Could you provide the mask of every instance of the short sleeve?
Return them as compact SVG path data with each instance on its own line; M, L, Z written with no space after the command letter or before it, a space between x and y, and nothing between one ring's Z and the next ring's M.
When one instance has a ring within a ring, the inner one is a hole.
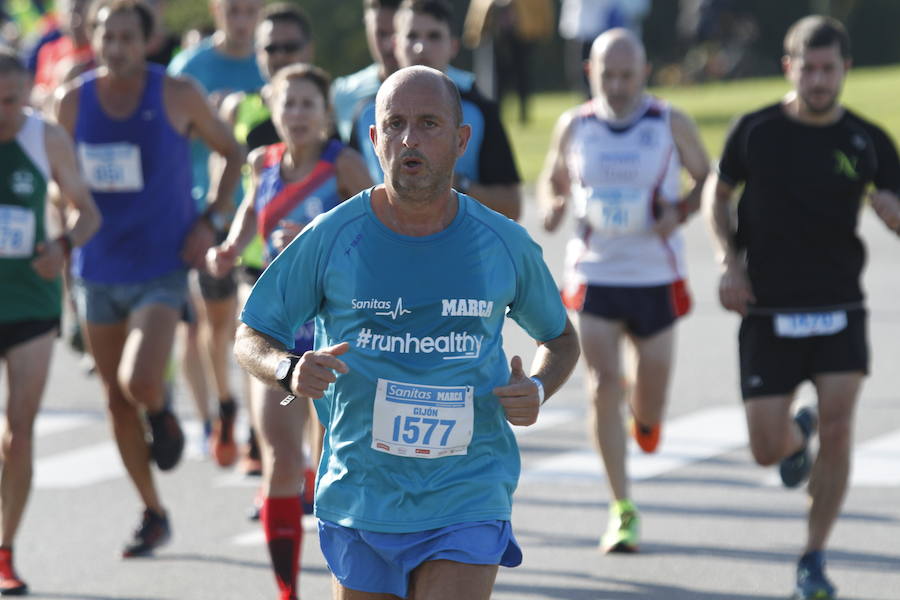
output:
M167 67L167 72L171 75L179 75L183 73L188 60L194 53L190 51L183 51L174 56Z
M527 239L517 248L512 248L516 265L516 294L508 315L520 325L533 339L543 342L556 338L564 331L566 320L566 312L561 300L557 286L543 258L540 246L523 233Z
M521 181L509 141L504 128L500 119L499 109L496 103L483 101L478 104L484 116L484 136L479 154L479 183L486 185L517 184Z
M744 145L746 126L746 116L734 123L726 138L722 155L718 165L718 176L725 183L734 186L746 180L747 176L747 168Z
M296 330L315 316L323 300L322 281L325 254L321 232L311 225L280 253L258 279L241 313L241 321L250 327L279 341L287 348L293 348Z
M900 194L900 160L894 143L886 133L879 128L875 127L873 133L873 139L877 160L877 168L873 178L873 182L876 188Z

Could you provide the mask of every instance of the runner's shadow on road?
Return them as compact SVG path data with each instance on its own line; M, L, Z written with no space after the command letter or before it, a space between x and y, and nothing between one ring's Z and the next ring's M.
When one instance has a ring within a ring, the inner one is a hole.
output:
M668 544L644 540L641 545L640 556L669 554L674 555L707 556L719 559L749 560L759 562L794 563L798 557L795 550L776 551L772 550L763 551L759 550L729 548L714 546ZM871 570L879 572L896 572L900 567L900 560L899 556L828 549L827 555L831 567L844 568L851 567L856 569Z
M616 597L625 600L657 600L661 598L668 600L784 600L791 591L779 595L757 594L740 594L732 592L705 592L694 589L690 589L673 586L636 582L628 580L619 580L607 579L618 584L640 588L640 591L620 593ZM854 598L841 594L841 600L862 600L858 598Z
M553 534L526 529L516 527L516 537L522 544L535 549L542 548L565 548L569 549L584 548L597 548L599 541L599 534L590 536L584 536Z
M655 513L694 516L703 518L712 517L718 517L746 519L804 520L807 512L800 510L750 510L726 506L694 505L649 504L641 503L639 507L642 513ZM840 515L841 520L847 520L874 523L896 523L898 519L885 515L855 512L847 512Z
M742 479L731 477L711 476L707 477L689 476L658 476L651 479L635 482L636 484L645 486L660 485L693 485L727 487L734 488L738 487L743 488L755 488L759 487L758 481L750 478Z
M617 584L618 589L604 590L598 582L595 587L575 589L571 587L560 587L523 584L497 583L494 587L494 592L512 594L516 599L529 597L548 598L556 600L659 600L663 598L667 600L784 600L785 595L758 595L727 593L712 593L672 586L649 584L631 581L605 580ZM634 589L624 590L618 586L626 586Z
M559 497L553 498L539 498L531 497L521 494L515 495L515 506L542 506L551 507L555 509L559 508L574 509L587 509L606 510L607 502L605 499L590 500L576 500Z
M236 559L229 557L204 554L178 553L159 554L153 558L153 562L193 562L214 563L222 565L259 569L268 571L271 570L271 563L267 562ZM303 565L303 573L313 573L330 576L328 569L321 567Z
M66 593L43 593L30 589L27 597L32 600L52 599L71 600L167 600L166 598L160 597L138 597L130 596L126 598L122 596L90 595Z

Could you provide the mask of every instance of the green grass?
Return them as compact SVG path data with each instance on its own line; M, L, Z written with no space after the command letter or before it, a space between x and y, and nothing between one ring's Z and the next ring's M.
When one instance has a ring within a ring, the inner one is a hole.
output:
M708 151L713 158L718 157L731 122L738 115L776 101L789 90L789 85L782 77L707 84L688 87L652 88L651 92L667 100L693 117L697 123ZM543 93L533 96L531 106L531 122L525 126L518 124L515 101L508 100L503 107L504 119L522 176L526 183L534 183L539 173L549 144L553 126L561 113L583 100L579 95L572 93ZM900 140L900 73L900 66L853 70L846 83L842 101L854 111L884 127L895 140Z

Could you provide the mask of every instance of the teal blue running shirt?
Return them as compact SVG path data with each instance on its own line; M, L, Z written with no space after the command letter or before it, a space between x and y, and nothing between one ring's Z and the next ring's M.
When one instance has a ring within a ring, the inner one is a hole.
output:
M539 249L521 226L460 193L458 214L444 231L425 237L408 237L393 232L378 220L371 208L369 189L315 219L272 263L260 277L240 317L249 326L291 348L295 330L315 316L317 349L347 341L351 349L340 357L349 367L316 403L316 411L327 429L316 494L316 516L347 527L382 532L417 532L463 522L511 519L511 498L520 474L519 451L512 431L492 388L509 383L509 367L501 342L505 315L514 319L534 339L546 342L562 334L567 318L554 281Z

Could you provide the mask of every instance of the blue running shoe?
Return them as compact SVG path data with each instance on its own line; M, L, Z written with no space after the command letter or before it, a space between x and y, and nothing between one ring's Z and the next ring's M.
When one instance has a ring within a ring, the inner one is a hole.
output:
M793 488L798 486L808 478L813 464L813 459L808 448L808 442L817 429L818 419L815 407L807 406L800 409L793 418L803 434L805 441L803 448L782 460L779 467L780 477L785 487Z
M832 600L836 598L836 590L834 586L826 577L824 571L825 563L823 551L815 551L803 555L798 562L797 571L797 585L793 596L793 600Z

